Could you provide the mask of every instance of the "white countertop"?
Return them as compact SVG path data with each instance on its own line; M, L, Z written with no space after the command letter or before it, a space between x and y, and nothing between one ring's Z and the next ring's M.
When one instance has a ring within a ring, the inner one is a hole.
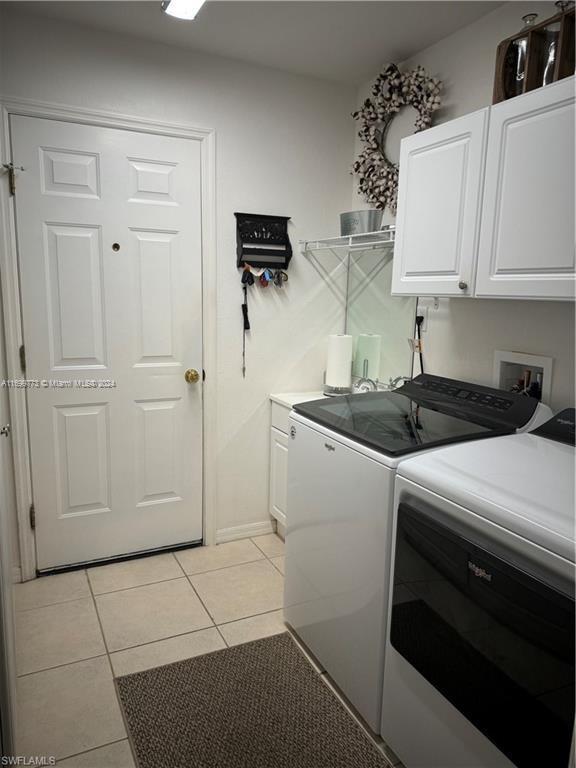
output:
M292 408L295 404L315 400L321 399L325 397L324 393L320 391L314 391L312 392L289 393L271 394L270 398L271 401L288 408Z

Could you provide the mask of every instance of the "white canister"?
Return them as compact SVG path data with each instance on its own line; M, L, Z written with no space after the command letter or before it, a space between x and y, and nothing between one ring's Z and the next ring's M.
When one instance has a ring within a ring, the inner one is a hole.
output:
M327 392L342 394L351 391L351 377L353 342L353 336L344 334L333 334L328 337L327 359L326 370L325 387Z

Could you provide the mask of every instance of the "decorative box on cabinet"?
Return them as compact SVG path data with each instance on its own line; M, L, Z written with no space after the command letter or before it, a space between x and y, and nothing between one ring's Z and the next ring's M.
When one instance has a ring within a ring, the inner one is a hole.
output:
M289 415L292 408L296 403L319 399L325 396L320 392L276 394L270 396L271 404L270 457L269 513L284 529L286 525L287 471L289 431Z
M392 293L413 295L553 299L574 298L575 274L574 234L574 76L406 138L402 141L398 209Z
M574 237L575 223L575 151L574 78L570 78L496 105L491 109L487 153L481 233L476 284L476 296L551 299L568 299L574 296L576 266Z
M403 139L401 146L397 225L395 241L392 294L460 296L472 294L480 225L483 160L489 109L487 108Z

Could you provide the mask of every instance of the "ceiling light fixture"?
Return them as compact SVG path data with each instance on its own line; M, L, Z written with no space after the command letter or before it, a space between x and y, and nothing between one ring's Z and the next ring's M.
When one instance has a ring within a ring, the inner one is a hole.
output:
M165 0L161 4L162 10L167 14L176 18L186 20L193 20L206 0Z

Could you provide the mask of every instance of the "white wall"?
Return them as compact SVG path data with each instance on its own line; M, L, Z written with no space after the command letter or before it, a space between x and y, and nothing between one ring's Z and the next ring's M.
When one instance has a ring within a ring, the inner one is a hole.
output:
M551 405L557 409L574 404L574 304L569 302L553 302L465 299L442 299L438 311L433 311L431 299L420 302L429 306L428 330L424 335L425 362L429 372L486 384L492 384L493 351L502 349L554 357ZM403 72L419 64L443 82L442 107L436 114L435 122L440 123L471 112L491 104L496 50L498 42L522 28L521 16L529 12L539 13L539 21L552 16L556 10L553 3L531 2L511 2L500 7L476 22L423 51L401 65ZM359 90L358 104L366 98L371 82ZM352 206L366 205L353 189ZM356 139L356 153L360 147ZM394 220L388 213L387 221Z
M355 102L355 89L219 58L21 14L8 9L2 27L0 72L5 72L0 92L8 95L213 128L217 133L218 371L207 371L207 376L217 378L218 419L217 432L219 486L217 528L222 529L270 520L267 511L267 470L269 413L268 394L275 391L295 391L320 388L324 365L323 346L326 334L341 329L342 311L330 290L298 250L298 239L338 234L338 214L349 207L350 189L349 167L354 128L349 116ZM253 288L249 299L252 329L247 348L247 379L241 377L241 347L242 341L240 276L235 267L235 211L284 214L293 217L290 232L295 252L285 290Z

